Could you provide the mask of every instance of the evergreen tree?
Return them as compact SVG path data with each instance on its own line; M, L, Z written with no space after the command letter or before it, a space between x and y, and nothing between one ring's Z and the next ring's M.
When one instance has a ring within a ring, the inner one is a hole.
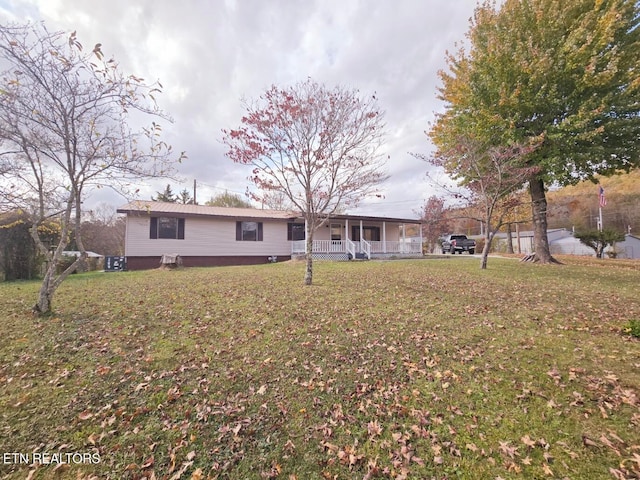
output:
M169 183L166 187L163 192L156 192L157 194L156 198L151 198L152 201L175 203L179 200L174 194Z

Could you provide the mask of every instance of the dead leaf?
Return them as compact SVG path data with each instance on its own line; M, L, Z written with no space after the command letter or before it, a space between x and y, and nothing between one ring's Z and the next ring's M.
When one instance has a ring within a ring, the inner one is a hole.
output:
M599 445L594 441L589 438L585 435L583 433L582 438L583 444L586 446L595 447L599 447Z
M170 479L171 480L180 480L180 479L184 473L193 463L194 462L183 462L182 466L181 467Z
M78 419L83 421L86 420L87 420L93 417L93 412L92 414L89 410L85 410L78 415Z
M373 420L368 423L367 428L370 437L374 437L379 436L382 432L382 428L380 424L377 420Z
M530 438L530 437L528 434L522 437L521 436L521 440L528 448L532 448L535 446L536 442Z

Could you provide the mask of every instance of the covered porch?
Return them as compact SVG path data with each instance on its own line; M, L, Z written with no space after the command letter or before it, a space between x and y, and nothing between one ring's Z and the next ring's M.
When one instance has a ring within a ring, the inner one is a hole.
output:
M385 258L399 257L403 258L418 257L422 256L422 239L420 222L416 220L392 219L383 219L372 217L360 217L340 216L330 220L315 232L312 249L314 259L342 260ZM291 241L292 251L292 257L306 254L306 241L303 234L301 238ZM304 224L300 224L300 231L305 232Z

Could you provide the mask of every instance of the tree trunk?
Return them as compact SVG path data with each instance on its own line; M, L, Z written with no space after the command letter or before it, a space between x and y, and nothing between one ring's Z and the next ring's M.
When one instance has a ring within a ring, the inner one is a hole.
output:
M512 254L514 254L513 243L512 226L511 222L506 225L507 231L507 253Z
M52 262L49 262L47 266L47 270L40 288L36 305L34 305L33 310L34 313L39 316L45 316L50 314L52 310L52 306L53 296L55 292L55 285L54 281L56 265Z
M540 178L532 178L529 183L529 189L532 202L532 215L534 230L534 253L536 262L545 263L560 263L551 256L547 233L547 204L545 192L544 181Z
M485 235L485 241L482 253L481 264L481 269L487 269L488 257L490 242L488 238L488 235Z
M488 257L493 239L495 235L495 231L487 222L487 228L484 237L484 244L482 254L481 265L481 269L486 269L488 262Z
M311 229L310 222L307 222L307 227L305 235L306 239L306 246L305 250L306 266L304 280L305 285L311 285L313 277L313 235Z

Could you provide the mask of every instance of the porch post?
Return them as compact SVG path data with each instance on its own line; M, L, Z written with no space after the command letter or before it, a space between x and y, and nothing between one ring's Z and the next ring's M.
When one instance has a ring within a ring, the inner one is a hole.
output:
M345 219L345 238L344 247L346 252L348 252L348 243L350 239L349 236L349 223L348 219L349 218Z
M382 235L383 249L383 253L385 254L387 253L386 236L386 223L387 222L383 221L383 230Z
M406 224L402 224L402 251L405 252L406 252Z

